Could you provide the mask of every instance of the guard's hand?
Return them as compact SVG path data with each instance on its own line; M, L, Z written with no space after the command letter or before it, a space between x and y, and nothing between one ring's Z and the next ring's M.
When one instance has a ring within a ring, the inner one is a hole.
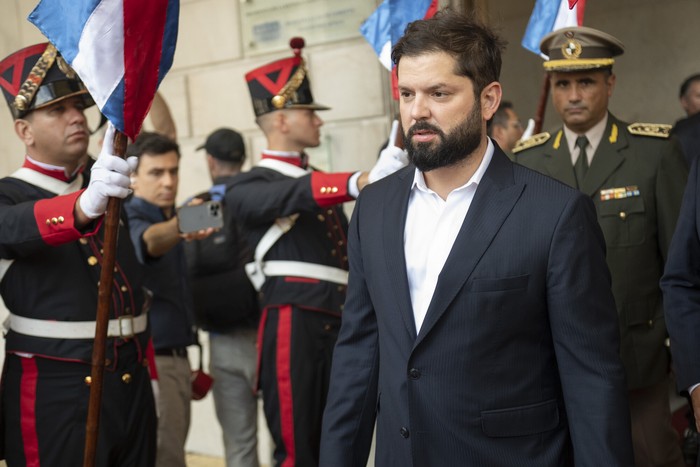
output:
M392 125L391 133L387 147L381 151L377 162L369 173L369 183L372 183L393 173L408 165L408 156L406 151L395 146L396 137L398 133L398 121L395 120Z
M113 142L115 130L110 121L106 131L101 152L91 169L90 181L88 186L79 199L80 208L87 217L93 219L100 217L106 211L108 199L112 197L123 199L131 193L130 184L130 174L135 168L138 162L137 157L131 157L126 160L113 154Z

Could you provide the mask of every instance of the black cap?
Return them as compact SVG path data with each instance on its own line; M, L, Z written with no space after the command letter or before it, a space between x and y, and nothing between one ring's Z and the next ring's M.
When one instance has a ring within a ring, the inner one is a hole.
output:
M220 128L211 133L207 138L204 144L200 145L197 150L205 149L207 153L219 160L231 162L242 163L245 159L245 147L243 139L240 133L228 128Z
M17 51L0 61L0 86L14 119L22 118L31 111L47 106L55 102L74 96L82 96L86 107L92 106L94 102L80 79L51 43L40 43Z

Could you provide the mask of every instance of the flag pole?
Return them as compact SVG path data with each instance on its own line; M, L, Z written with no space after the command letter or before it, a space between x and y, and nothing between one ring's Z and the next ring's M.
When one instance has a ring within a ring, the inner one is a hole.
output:
M549 94L550 85L550 81L549 74L545 72L544 76L539 100L538 105L534 119L535 123L533 134L541 133L543 124L545 112Z
M104 218L105 225L104 232L102 266L98 291L98 298L95 337L93 345L89 402L86 426L86 434L83 467L91 467L95 466L101 405L109 313L111 301L112 287L116 258L117 237L122 200L118 198L109 198L106 212ZM123 158L126 152L127 138L123 132L116 131L114 137L114 154Z

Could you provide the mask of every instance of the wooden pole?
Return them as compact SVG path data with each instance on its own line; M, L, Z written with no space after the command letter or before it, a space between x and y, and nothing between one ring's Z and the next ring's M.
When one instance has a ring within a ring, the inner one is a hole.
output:
M542 129L544 118L549 93L550 85L550 81L549 74L545 73L542 85L540 96L536 113L534 119L535 123L533 134L541 133Z
M104 236L102 266L98 291L98 300L96 318L96 329L93 347L90 392L86 429L86 435L84 455L84 467L91 467L95 466L101 404L107 335L114 269L116 262L116 252L118 231L122 200L118 198L110 198L104 218ZM114 150L116 155L124 157L126 152L127 140L126 135L118 131L114 135Z

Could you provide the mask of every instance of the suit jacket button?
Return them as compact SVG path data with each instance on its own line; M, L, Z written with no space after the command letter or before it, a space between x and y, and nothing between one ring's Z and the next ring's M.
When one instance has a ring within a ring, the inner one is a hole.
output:
M407 428L403 427L400 430L400 435L404 438L408 438L409 436L409 431Z
M414 380L418 380L421 376L421 372L417 369L413 368L409 370L409 375L410 379Z

